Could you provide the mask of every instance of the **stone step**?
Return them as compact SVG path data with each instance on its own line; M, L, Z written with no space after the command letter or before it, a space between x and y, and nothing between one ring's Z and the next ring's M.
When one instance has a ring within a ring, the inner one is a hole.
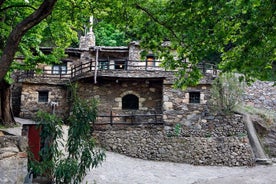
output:
M255 160L256 164L261 165L271 165L274 163L269 159L264 159L258 158Z

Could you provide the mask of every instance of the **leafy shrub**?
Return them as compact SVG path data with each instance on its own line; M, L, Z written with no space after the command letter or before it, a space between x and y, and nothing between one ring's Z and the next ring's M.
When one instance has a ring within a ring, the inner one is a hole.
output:
M244 90L244 82L240 81L240 79L236 74L232 73L224 73L214 80L212 85L211 92L211 96L209 102L210 109L217 113L222 114L228 114L232 112L238 104L242 101L242 97Z

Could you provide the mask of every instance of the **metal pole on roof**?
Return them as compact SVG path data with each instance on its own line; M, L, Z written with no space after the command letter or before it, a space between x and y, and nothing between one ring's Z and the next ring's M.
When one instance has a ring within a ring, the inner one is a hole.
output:
M100 47L96 47L94 48L96 51L96 58L95 65L94 78L94 84L98 83L97 82L97 77L98 63L98 62L99 48Z

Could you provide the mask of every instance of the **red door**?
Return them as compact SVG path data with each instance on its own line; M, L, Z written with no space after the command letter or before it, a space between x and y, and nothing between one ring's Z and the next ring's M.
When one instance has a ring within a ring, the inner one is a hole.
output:
M38 161L40 160L39 154L40 148L40 127L39 127L36 125L29 125L28 136L28 142L30 150L33 154L34 155L34 159Z

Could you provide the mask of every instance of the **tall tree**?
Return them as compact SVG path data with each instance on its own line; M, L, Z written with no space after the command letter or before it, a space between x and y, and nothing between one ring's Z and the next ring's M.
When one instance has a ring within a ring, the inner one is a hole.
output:
M44 19L51 13L54 6L57 0L45 0L41 5L28 16L22 20L17 23L11 30L6 40L1 40L4 46L1 53L0 66L1 66L0 71L0 78L1 100L1 113L0 113L3 122L10 123L14 122L13 117L11 114L9 99L10 99L10 91L8 82L4 80L4 76L7 74L13 61L15 54L17 51L20 42L22 38L26 33L29 30L40 22ZM4 12L8 11L8 9L21 8L19 7L28 6L27 4L16 4L12 5L12 4L5 6L5 0L0 1L1 9L1 14L2 22L4 22L6 17ZM6 28L6 30L11 28ZM32 6L28 7L29 8Z
M71 1L63 0L12 0L8 1L2 0L0 2L0 61L0 84L1 100L0 104L1 108L0 115L0 123L10 125L14 122L10 107L10 73L16 69L25 70L34 69L37 63L55 63L59 62L59 59L64 56L64 49L74 43L78 41L78 31L82 30L84 25L86 24L94 9L95 1L69 0ZM44 55L39 49L40 46L50 46L54 48L52 54L48 55ZM23 56L24 60L20 62L16 62L14 58L18 56Z

